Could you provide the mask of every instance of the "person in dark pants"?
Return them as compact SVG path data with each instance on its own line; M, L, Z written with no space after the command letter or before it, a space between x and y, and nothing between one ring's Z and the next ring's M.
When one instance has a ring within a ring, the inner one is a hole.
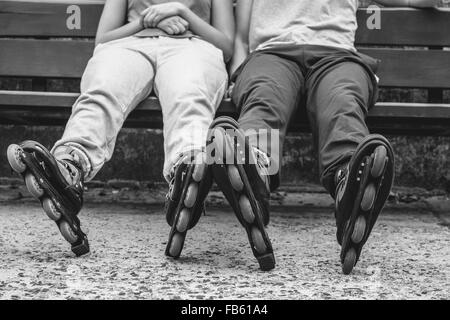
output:
M371 135L365 122L368 112L377 100L377 60L357 52L354 46L358 0L281 0L277 1L261 0L254 1L238 0L236 12L237 16L237 32L235 42L235 51L231 66L232 78L235 83L231 96L240 114L237 122L227 119L216 120L213 129L234 129L239 132L249 152L248 160L256 159L253 165L247 160L243 166L230 162L215 168L216 179L249 234L249 238L257 258L273 252L267 235L261 226L268 223L268 194L279 186L279 171L272 170L281 166L282 147L288 126L299 105L305 105L319 158L320 181L336 202L337 239L342 248L341 261L344 273L349 275L358 260L362 249L390 192L394 176L394 157L392 147L385 137L378 135ZM376 2L386 5L427 7L437 5L437 0L384 0ZM260 142L268 132L275 132L279 143L267 143L261 146Z

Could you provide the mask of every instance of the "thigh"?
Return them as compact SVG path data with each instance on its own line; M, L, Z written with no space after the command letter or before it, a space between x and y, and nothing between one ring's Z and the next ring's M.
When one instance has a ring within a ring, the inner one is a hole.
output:
M100 95L121 108L121 111L125 114L129 113L137 104L150 94L153 87L154 69L152 63L143 55L137 51L113 44L105 44L96 49L94 55L90 60L83 75L81 83L81 93L94 96Z
M228 76L223 58L222 51L210 44L202 40L194 38L190 39L176 39L168 38L166 39L161 39L160 48L157 60L157 71L155 79L155 91L160 100L164 116L168 116L172 115L177 116L187 108L196 108L200 111L205 111L211 113L213 118L215 112L223 98L228 81Z
M307 81L307 108L312 120L320 125L324 121L330 121L339 114L347 115L358 114L358 122L364 119L372 102L376 90L371 77L364 67L358 63L350 61L346 61L331 66L312 75Z
M240 73L237 77L235 87L233 91L233 100L241 113L239 122L245 126L247 122L251 123L258 119L273 129L284 129L287 125L292 115L299 103L304 82L304 77L297 63L272 54L262 53L255 53L246 63L242 68Z
M319 152L319 168L323 175L334 174L335 167L348 159L360 143L369 132L365 121L369 106L372 102L375 87L371 77L364 67L354 62L347 61L332 66L308 79L307 84L307 107L316 147Z

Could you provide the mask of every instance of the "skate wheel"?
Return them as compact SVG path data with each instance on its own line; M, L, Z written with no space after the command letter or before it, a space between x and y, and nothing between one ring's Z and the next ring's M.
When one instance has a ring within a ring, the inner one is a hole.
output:
M184 239L182 235L178 233L177 233L173 236L169 250L169 255L174 258L176 258L180 256L183 246L184 242Z
M198 190L198 184L196 183L191 183L188 187L188 189L185 198L184 203L187 208L192 208L196 202Z
M237 167L233 165L229 165L227 169L228 169L228 175L232 186L235 191L240 192L243 190L244 186L244 184L241 178Z
M379 178L382 174L386 165L387 151L386 147L382 146L380 146L375 149L373 163L371 171L371 176L375 178Z
M253 228L251 231L252 241L253 241L253 245L255 249L259 254L263 254L266 252L267 248L265 242L261 233L257 228Z
M26 165L22 160L20 156L22 149L20 146L13 144L8 147L7 151L7 155L8 161L12 169L19 174L24 172L26 169Z
M26 186L28 190L33 196L33 197L38 198L42 197L44 195L44 191L42 187L39 184L35 176L31 174L27 174L25 178L25 180Z
M178 221L177 222L176 228L178 232L183 233L188 229L188 227L190 220L190 213L188 209L185 208L180 212Z
M255 218L255 216L249 200L246 195L242 195L239 200L239 205L241 213L244 219L247 223L251 224L254 222Z
M353 269L356 263L356 252L354 248L352 248L346 253L342 266L342 270L345 275L349 275Z
M78 241L78 237L74 231L72 229L67 221L62 221L59 226L60 231L63 236L65 239L67 241L72 244Z
M57 209L53 202L50 198L45 198L42 203L43 209L47 215L51 220L56 221L60 219L61 218L61 214Z
M195 161L195 167L193 171L192 176L193 180L197 182L198 183L202 181L204 177L206 170L206 162L204 158L204 154L203 153L199 153L196 158Z
M355 223L351 239L355 244L359 244L362 241L365 234L366 226L366 222L365 217L361 215L361 216L358 217Z
M363 211L370 211L373 207L375 201L376 193L376 189L374 184L372 183L366 187L360 206Z

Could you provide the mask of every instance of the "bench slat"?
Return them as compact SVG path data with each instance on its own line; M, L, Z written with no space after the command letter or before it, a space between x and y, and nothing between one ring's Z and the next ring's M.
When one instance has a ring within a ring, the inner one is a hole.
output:
M52 3L13 1L0 1L0 37L44 37L95 37L96 31L103 7L103 1L82 1L78 0L72 1L63 1L59 0L59 3ZM66 12L71 5L76 5L80 8L81 16L81 29L69 29L67 26L67 19L71 16Z
M425 88L450 88L450 51L436 50L413 50L391 49L381 49L371 48L369 49L359 49L360 52L381 60L377 74L380 79L380 86L385 87Z
M379 103L369 112L368 123L372 131L391 134L401 134L450 136L450 104L384 103ZM0 124L53 125L64 125L70 115L72 105L79 95L75 93L56 93L13 91L0 91ZM162 120L160 104L156 98L152 97L140 104L125 123L125 127L138 128L162 128ZM300 115L290 128L290 132L309 132L309 126L305 117ZM236 110L230 101L225 100L218 111L218 115L236 116Z
M27 36L69 37L94 37L103 6L103 1L69 0L64 1L60 0L57 2L49 3L22 1L0 1L0 36L22 37ZM407 45L430 46L450 46L450 10L446 9L432 10L419 10L408 8L380 8L380 29L368 29L368 20L374 13L365 9L358 9L358 30L355 42L360 45ZM66 21L69 16L66 9L72 5L78 5L81 11L81 29L70 30L66 25Z
M94 47L93 41L71 40L35 40L13 39L0 39L0 60L8 63L0 63L0 76L34 77L81 78L88 61L92 55Z
M74 40L35 40L13 39L0 39L0 61L8 61L0 64L0 76L72 78L81 78L88 60L92 55L94 45L92 41ZM411 50L366 48L359 51L382 60L378 74L381 80L380 85L388 87L435 88L450 88L450 51L436 50Z
M373 15L372 11L360 9L358 13L358 28L356 36L356 43L359 45L379 45L384 46L388 45L399 46L450 46L450 9L424 9L420 10L408 8L383 8L380 12L380 29L368 29L368 17Z
M0 109L5 106L16 107L25 107L29 109L52 108L56 109L61 108L71 108L80 94L74 93L58 93L44 92L18 91L0 90ZM450 120L450 104L407 103L383 102L379 102L369 113L370 117L376 117L415 118L424 118L433 119L446 118ZM161 109L158 99L154 97L150 97L143 102L137 109L143 111L160 111ZM236 110L232 103L228 100L224 100L219 111L222 113L234 114Z

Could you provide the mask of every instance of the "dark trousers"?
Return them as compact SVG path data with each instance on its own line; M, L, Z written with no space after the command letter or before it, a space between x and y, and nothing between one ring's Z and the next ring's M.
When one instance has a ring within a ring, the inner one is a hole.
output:
M256 146L258 137L258 130L263 129L267 130L274 129L279 130L279 148L264 150L277 166L281 165L282 148L288 126L299 106L306 108L319 158L319 168L322 184L330 193L334 195L334 175L337 168L348 162L359 143L369 133L365 120L369 109L377 100L377 83L374 75L378 61L362 54L330 47L314 46L303 46L293 49L284 49L254 52L234 74L235 86L232 98L240 113L239 122L242 129L252 131L249 135L250 143ZM272 191L279 186L279 172L271 177L271 187Z

